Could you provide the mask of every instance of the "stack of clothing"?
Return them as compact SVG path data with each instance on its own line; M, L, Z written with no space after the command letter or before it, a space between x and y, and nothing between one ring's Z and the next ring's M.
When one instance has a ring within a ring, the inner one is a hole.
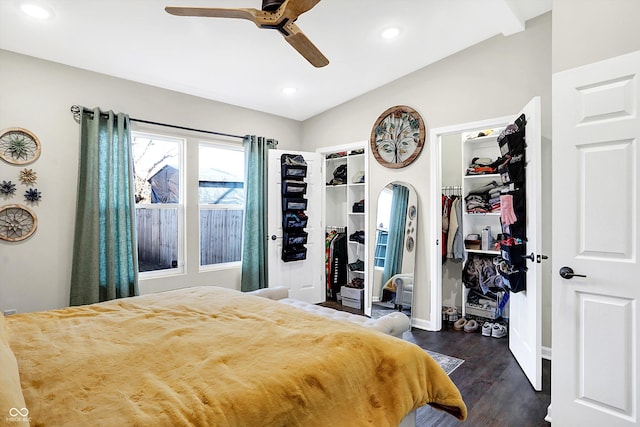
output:
M497 173L497 160L493 160L490 158L478 157L474 157L471 161L466 171L466 175L477 175L492 174Z
M508 190L508 187L497 183L496 181L492 181L484 186L471 190L465 198L467 213L479 213L500 212L501 208L500 196L503 192Z

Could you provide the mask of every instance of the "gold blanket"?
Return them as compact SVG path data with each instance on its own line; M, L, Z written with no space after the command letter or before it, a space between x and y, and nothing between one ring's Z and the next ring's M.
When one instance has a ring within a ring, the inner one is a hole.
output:
M270 300L219 287L196 287L91 305L44 312L15 315L7 318L11 347L17 359L24 397L33 426L345 426L396 426L407 413L427 402L464 420L466 408L457 388L435 361L416 345L345 322L331 320Z

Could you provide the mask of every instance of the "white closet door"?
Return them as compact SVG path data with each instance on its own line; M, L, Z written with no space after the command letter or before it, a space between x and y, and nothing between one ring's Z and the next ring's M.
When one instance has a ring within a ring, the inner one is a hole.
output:
M269 252L269 287L285 286L289 288L289 297L314 304L325 301L324 290L324 232L322 228L322 193L324 189L321 166L323 161L320 153L280 150L269 150L269 177L268 190L269 215L268 224ZM281 194L281 158L283 154L301 154L307 163L307 176L304 180L307 184L307 192L304 197L308 200L307 208L305 212L309 218L305 230L308 234L306 260L287 262L283 262L281 258L283 242L282 209Z
M527 260L526 291L510 294L509 309L509 347L511 351L536 391L542 390L542 368L541 345L542 328L541 261L541 233L542 229L541 218L541 136L540 113L540 97L534 97L513 120L523 114L526 118L525 138L526 142L526 243L527 253L532 255L533 260Z
M638 301L640 297L640 262L638 252L640 241L640 194L639 177L640 149L638 142L640 135L640 51L555 74L553 78L553 248L553 345L552 386L553 426L637 426L639 422L640 391L639 346L640 317L638 313ZM586 277L569 277L566 267Z

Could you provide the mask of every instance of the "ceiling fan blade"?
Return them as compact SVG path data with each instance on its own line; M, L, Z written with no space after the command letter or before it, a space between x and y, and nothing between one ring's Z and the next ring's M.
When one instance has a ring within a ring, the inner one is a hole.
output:
M329 64L329 61L319 50L306 36L300 29L299 27L292 22L289 22L285 28L289 35L285 35L284 37L286 41L314 66L318 68L323 67Z
M170 14L178 16L210 17L236 18L249 20L255 22L258 15L264 14L263 12L255 9L249 8L226 9L224 8L208 8L186 7L173 7L169 6L165 7L165 11Z
M321 0L287 0L280 6L284 11L284 15L288 17L296 17L291 20L293 20L302 14L313 8Z

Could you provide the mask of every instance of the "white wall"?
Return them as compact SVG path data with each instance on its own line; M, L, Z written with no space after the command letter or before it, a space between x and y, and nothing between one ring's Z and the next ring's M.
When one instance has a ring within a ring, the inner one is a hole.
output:
M23 242L8 242L0 240L0 310L13 309L23 312L63 307L68 305L77 181L77 169L79 149L79 127L68 110L74 104L128 113L131 117L239 135L254 134L279 139L280 148L299 149L301 126L299 122L107 76L0 50L0 129L11 127L23 127L35 133L42 143L42 156L30 166L38 175L37 189L42 192L42 200L32 207L38 217L38 231ZM240 289L239 268L202 274L192 267L188 273L178 279L157 279L141 282L141 293L191 285L214 284ZM0 161L0 180L18 181L19 167ZM12 198L0 198L0 205L23 203L24 186L18 185L18 194Z
M303 122L303 137L305 150L314 150L330 139L334 144L368 139L374 122L383 111L394 105L408 105L420 112L428 129L516 114L533 96L540 95L542 102L542 134L549 142L551 133L550 112L551 72L551 13L527 22L527 30L509 37L498 36L445 59L315 117ZM429 299L431 294L428 268L433 237L428 234L431 215L439 211L438 195L430 194L430 171L429 141L414 164L402 169L388 169L381 166L372 157L369 166L369 199L373 200L386 184L396 180L411 183L418 193L419 210L415 299L412 315L419 319L429 319ZM543 332L543 345L550 346L550 332L548 327ZM543 209L550 209L550 192L543 202ZM550 306L543 307L543 317L550 319ZM543 164L543 174L550 170L550 163ZM370 216L375 217L375 205L370 205ZM367 230L368 235L373 235L373 230ZM369 253L373 253L373 247L369 246Z
M640 26L638 22L640 15L640 1L636 0L553 0L553 52L552 63L554 73L638 50L640 49Z

